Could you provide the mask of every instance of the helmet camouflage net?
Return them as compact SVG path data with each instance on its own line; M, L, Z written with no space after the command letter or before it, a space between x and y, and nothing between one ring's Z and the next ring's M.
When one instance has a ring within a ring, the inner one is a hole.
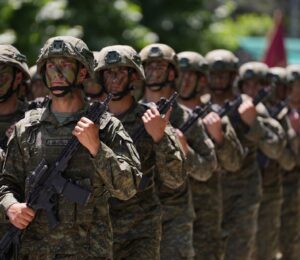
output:
M37 61L37 71L41 74L42 69L45 64L48 58L61 57L71 58L76 60L84 66L87 70L90 77L93 77L94 69L94 58L92 52L88 48L86 44L80 39L70 36L59 36L48 39L47 41L41 50L40 54Z
M30 75L28 67L27 62L26 56L20 53L14 46L6 44L1 44L0 47L0 63L4 63L17 68L23 73L23 81L28 80L30 79Z
M171 64L172 64L175 70L176 76L178 76L179 69L178 58L174 50L169 46L165 44L157 43L153 44L150 44L143 48L140 52L141 59L143 64L146 62L153 61L166 61Z
M209 71L231 71L236 72L238 69L238 63L239 61L237 57L231 52L227 50L221 49L217 49L219 50L214 50L207 53L205 57L206 60L208 64Z
M178 53L179 66L180 70L188 70L197 72L206 73L208 68L208 65L204 57L198 53L196 52L188 51L184 51L186 52L182 52Z

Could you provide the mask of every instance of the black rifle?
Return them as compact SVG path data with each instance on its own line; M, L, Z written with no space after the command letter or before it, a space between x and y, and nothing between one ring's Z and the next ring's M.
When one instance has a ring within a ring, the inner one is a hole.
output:
M173 106L176 100L178 93L176 92L174 92L169 99L161 98L156 104L158 110L161 115L165 114L169 109L169 108ZM136 143L142 136L146 134L146 129L145 131L144 123L142 126L137 129L135 133L133 133L132 138L133 142Z
M201 106L196 106L193 110L190 116L187 121L180 126L180 128L179 128L182 133L186 133L196 121L200 118L202 118L208 114L211 110L211 102L210 102L206 104Z
M287 105L287 101L279 101L274 107L270 108L268 108L269 113L271 117L276 119L279 114Z
M165 114L169 109L169 108L173 106L176 100L178 93L176 92L174 92L169 99L162 98L156 103L157 107L158 110L161 115ZM144 124L137 129L135 133L133 133L132 138L133 142L136 143L142 136L146 134L146 130L145 129ZM144 175L143 175L139 185L138 190L144 190L148 185L150 181L150 179L148 176Z
M81 145L76 136L73 136L54 163L49 166L47 161L43 159L27 180L29 185L29 192L26 201L27 205L36 211L39 210L45 210L47 215L49 227L53 228L59 224L59 220L58 220L54 210L57 203L58 195L62 195L71 201L83 205L89 200L90 192L69 179L67 179L62 175L68 166L69 161ZM0 260L6 260L11 259L12 256L17 254L15 250L19 247L20 237L22 230L14 226L12 226L4 235L0 242ZM108 104L113 96L110 93L103 103L97 102L93 103L90 108L87 116L92 122L97 122L104 112L108 110Z

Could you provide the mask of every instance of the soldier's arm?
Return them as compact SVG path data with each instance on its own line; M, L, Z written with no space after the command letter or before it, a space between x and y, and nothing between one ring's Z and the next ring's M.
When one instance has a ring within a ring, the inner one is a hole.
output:
M229 117L223 117L222 120L222 125L224 136L224 143L220 146L216 145L216 152L218 160L219 167L220 167L230 172L235 172L241 168L243 161L245 153L243 148L230 122L228 118Z
M208 136L205 130L201 120L199 119L197 123L193 125L193 126L186 134L189 145L189 150L186 156L187 158L187 168L188 174L192 176L195 179L199 181L205 181L209 179L212 175L213 171L217 169L217 159L215 151L215 147L212 141Z
M249 127L249 131L245 135L248 139L256 143L257 143L258 147L265 155L271 159L278 159L282 152L285 145L285 136L284 131L279 122L274 119L270 117L265 117L257 116L253 123Z
M24 165L23 160L22 151L19 144L17 127L15 127L15 130L8 144L8 148L6 157L4 162L3 169L0 175L0 204L4 209L6 211L13 204L20 202L24 202L25 185L25 181L26 175L24 171Z
M100 137L101 145L97 154L91 159L97 173L102 179L106 187L113 197L115 197L121 200L125 200L129 199L135 195L142 175L140 171L140 163L138 154L129 135L125 131L121 123L118 119L112 117L103 129L100 127Z
M179 187L183 184L186 177L185 165L184 161L185 161L183 152L181 150L176 137L174 131L170 125L167 126L164 132L164 135L160 142L156 144L154 144L154 148L156 156L156 165L158 173L159 180L161 181L163 185L171 189L175 189Z

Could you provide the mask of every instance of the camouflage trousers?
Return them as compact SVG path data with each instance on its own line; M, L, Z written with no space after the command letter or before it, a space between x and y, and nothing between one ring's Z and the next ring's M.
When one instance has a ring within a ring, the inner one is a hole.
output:
M275 260L276 256L279 251L279 237L281 221L282 192L281 174L277 164L273 164L278 168L268 168L264 170L262 175L263 179L263 195L261 203L259 208L258 221L258 230L256 238L256 247L253 259L262 260Z
M196 216L194 223L193 236L193 242L195 250L195 259L200 260L220 260L222 252L222 236L221 232L222 210L222 199L221 192L220 173L216 171L209 180L205 182L200 182L190 178L191 182L194 206L195 210Z
M195 217L194 209L192 203L192 196L190 184L188 179L182 190L180 187L180 191L168 195L167 197L161 196L162 206L162 236L160 254L161 260L190 260L194 259L195 252L193 246L193 221Z
M155 260L159 260L160 251L161 229L161 210L159 201L156 195L157 201L152 195L145 192L144 196L142 195L135 201L136 196L128 201L124 202L122 201L120 205L110 202L111 206L110 213L113 230L113 259L118 260L124 259L133 260L147 260L151 259Z
M262 193L261 186L261 177L258 168L254 165L252 169L244 169L245 172L230 173L226 173L222 176L223 208L223 215L222 228L223 230L224 260L248 260L252 259L253 251L255 247L255 240L257 229L257 221L259 205Z
M282 177L283 191L283 200L281 218L280 243L280 247L282 255L282 260L300 260L300 173L299 168L290 172L284 173Z

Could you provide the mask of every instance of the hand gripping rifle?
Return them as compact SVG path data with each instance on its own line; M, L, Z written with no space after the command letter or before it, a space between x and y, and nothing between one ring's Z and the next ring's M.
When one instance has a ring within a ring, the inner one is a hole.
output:
M161 115L165 114L169 109L169 108L173 106L176 101L176 100L178 93L176 92L174 92L169 99L162 98L156 103L157 107L158 110ZM145 131L144 123L142 126L137 129L135 133L133 133L132 138L133 142L136 143L142 136L146 134L146 129ZM144 190L148 185L150 181L149 177L145 175L143 175L139 185L138 190Z
M191 114L191 115L186 122L181 125L179 129L182 133L186 133L199 118L203 118L204 117L210 112L212 103L210 102L202 106L196 106L193 110Z
M36 211L39 210L45 210L47 215L48 223L50 228L56 227L59 223L54 209L57 203L58 195L62 195L73 202L83 205L88 201L91 192L87 190L72 181L72 180L64 178L63 173L66 169L70 160L81 145L76 136L73 136L54 163L49 165L47 161L43 159L28 178L29 192L26 201L27 205ZM14 226L12 226L4 235L0 242L0 260L10 260L13 256L16 257L20 242L20 237L22 230ZM87 116L95 124L99 119L108 108L108 104L112 98L112 94L109 94L103 103L99 102L92 103Z

